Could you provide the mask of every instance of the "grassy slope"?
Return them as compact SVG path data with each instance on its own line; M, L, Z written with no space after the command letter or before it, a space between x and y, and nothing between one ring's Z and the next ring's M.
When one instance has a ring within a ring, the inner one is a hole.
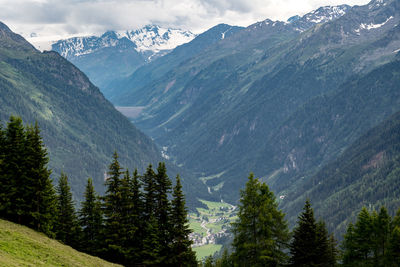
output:
M77 251L68 246L64 245L57 241L49 238L42 234L23 226L18 225L4 220L0 220L0 266L86 266L119 266L121 265L112 264L100 259Z

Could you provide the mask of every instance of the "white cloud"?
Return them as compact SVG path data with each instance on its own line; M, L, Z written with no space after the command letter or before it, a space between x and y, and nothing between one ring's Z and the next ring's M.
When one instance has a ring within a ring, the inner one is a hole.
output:
M174 27L191 30L197 33L201 32L219 23L245 26L269 18L275 20L285 20L289 17L297 14L301 15L321 6L345 4L353 5L358 4L366 4L369 0L258 0L120 0L0 0L0 20L6 24L13 30L27 37L34 31L39 38L46 39L66 37L72 35L99 34L107 30L122 30L138 28L147 24L158 24L163 26Z

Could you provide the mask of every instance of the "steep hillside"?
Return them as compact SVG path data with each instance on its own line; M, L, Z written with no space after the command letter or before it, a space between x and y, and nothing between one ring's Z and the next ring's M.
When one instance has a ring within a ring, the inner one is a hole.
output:
M294 191L298 191L296 182L300 182L325 164L339 156L345 148L367 131L394 113L400 110L400 61L396 60L359 77L355 75L342 85L335 92L314 98L301 107L278 128L271 135L266 141L261 154L257 155L254 169L268 169L272 175L267 176L268 183L277 191L288 191L292 187Z
M87 177L91 176L98 191L102 193L105 174L111 161L112 154L116 149L120 156L121 164L131 170L136 167L142 170L150 163L156 163L162 160L161 154L151 139L138 130L103 97L98 88L94 86L82 72L58 54L54 52L46 52L42 53L36 50L20 36L13 33L4 24L0 24L0 104L1 108L0 120L6 122L11 114L21 116L25 123L32 123L37 120L41 128L44 141L49 150L50 166L53 170L53 178L57 179L62 170L68 174L75 197L81 198ZM182 171L171 165L169 169L173 175ZM184 186L193 186L190 181L185 180Z
M279 162L270 162L268 156L272 152L266 144L282 125L304 105L315 97L336 92L340 85L355 75L363 75L375 68L393 60L400 45L400 1L373 1L367 5L348 8L347 6L322 8L286 23L267 20L250 26L219 42L153 80L141 87L130 90L132 94L124 94L120 99L114 98L114 103L125 106L141 106L145 108L135 122L144 131L154 138L157 143L168 149L168 155L178 163L198 172L211 192L227 201L235 201L238 196L232 188L241 188L249 172L255 169L253 162L257 162L256 176L264 177L273 175L278 166L283 167L290 156L289 147L281 148L289 153L282 156ZM389 114L376 109L377 119ZM286 144L278 135L274 142ZM212 188L218 188L214 193Z
M400 204L400 111L365 134L348 147L338 159L322 167L320 171L300 188L297 189L294 195L287 197L285 209L290 213L300 210L306 198L310 198L317 215L324 219L330 229L342 234L350 221L353 221L360 209L364 206L368 208L377 210L382 206L386 206L392 215L396 212Z
M57 241L49 238L43 234L22 226L0 219L0 265L3 266L51 266L91 266L95 267L106 266L121 266L119 265L110 263L100 259L77 251L68 246L64 245Z
M107 93L108 99L116 104L124 104L128 103L130 106L150 103L152 99L157 98L158 91L147 91L141 90L142 87L147 86L156 86L156 81L171 72L175 68L184 62L204 52L207 48L211 47L218 42L235 34L242 29L242 27L232 26L225 24L219 24L199 35L191 41L176 48L168 54L140 67L136 72L127 78L113 81L104 89ZM169 82L169 88L173 85L174 82ZM122 100L126 98L130 100L126 102Z

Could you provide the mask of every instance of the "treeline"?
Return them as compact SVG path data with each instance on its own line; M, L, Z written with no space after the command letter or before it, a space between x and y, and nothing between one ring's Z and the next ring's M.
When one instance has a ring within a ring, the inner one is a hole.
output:
M350 223L341 245L339 247L333 235L329 234L323 220L316 221L310 202L307 200L302 212L298 217L297 224L292 233L289 232L283 213L279 210L275 197L266 184L257 179L251 174L244 190L241 191L241 195L237 220L233 225L234 238L231 251L225 249L219 257L208 257L202 265L209 267L216 266L220 267L241 266L272 266L315 267L353 266L372 267L400 267L400 208L394 218L390 217L383 206L378 213L374 211L369 212L364 208L359 214L355 224Z
M0 123L0 214L1 218L28 226L79 250L127 266L197 266L195 254L191 249L190 232L180 178L176 177L175 187L167 176L165 163L160 163L155 172L150 164L142 176L135 170L132 175L119 165L117 152L113 156L113 160L109 167L108 177L105 182L106 191L104 196L98 196L93 187L92 180L88 179L83 202L80 209L76 212L68 182L68 177L62 173L56 188L54 188L50 176L51 172L47 167L49 159L41 138L38 125L25 127L19 117L11 117L5 130Z

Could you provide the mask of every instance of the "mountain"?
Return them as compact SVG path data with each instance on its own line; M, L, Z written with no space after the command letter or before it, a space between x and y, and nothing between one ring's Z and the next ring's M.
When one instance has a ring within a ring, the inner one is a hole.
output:
M242 187L250 171L254 171L257 176L274 181L273 189L277 192L300 173L285 172L299 162L306 162L310 154L298 154L299 158L293 160L291 146L280 132L281 127L305 105L317 97L328 96L344 89L340 86L356 77L360 77L385 64L394 60L400 45L400 1L382 1L373 1L367 5L350 7L346 6L320 8L300 18L293 18L288 22L266 20L252 25L216 43L192 57L171 68L166 68L160 76L152 76L154 72L139 68L128 80L132 81L149 80L145 83L127 83L125 87L130 89L119 96L117 89L112 99L114 104L122 106L139 106L144 109L134 121L138 127L151 136L159 145L168 149L168 154L175 162L195 171L210 189L211 195L233 202L238 199L237 189ZM366 130L391 114L387 109L396 109L396 98L386 110L373 108L374 119L362 129ZM335 143L333 151L343 151L351 142L325 139L327 143ZM362 131L353 133L347 131L341 137L345 139L360 137ZM316 171L323 162L314 159L310 171ZM360 122L347 122L346 127ZM352 98L353 104L357 106L357 98ZM365 119L361 116L355 119Z
M91 266L95 267L104 266L120 266L122 265L113 264L96 257L83 253L77 251L68 246L64 245L57 241L49 238L42 234L26 227L3 220L0 220L0 266L36 266L40 265L53 266Z
M49 151L50 167L53 171L53 179L57 179L62 171L67 172L72 190L76 199L82 198L87 178L92 177L97 191L101 194L104 190L103 184L114 151L118 152L122 166L132 170L137 167L142 172L149 163L157 164L161 160L165 161L158 148L151 139L138 130L128 119L116 110L113 106L89 80L82 72L56 52L41 52L37 50L20 36L10 31L7 26L1 23L0 28L0 119L3 123L7 121L10 115L20 115L25 123L33 123L37 121L41 129L44 142ZM184 171L167 162L167 167L173 176L180 172L184 180L183 184L186 192L188 187L197 186L201 195L201 183L191 179ZM188 196L190 204L190 199L196 199L196 194Z
M146 102L151 102L157 92L145 92L142 90L135 90L156 81L184 62L198 55L220 41L233 35L244 28L240 27L224 24L219 24L200 34L191 41L176 48L168 54L140 67L134 74L127 78L113 81L106 88L108 98L113 102L120 103L118 99L122 99L126 97L131 100L133 94L135 95L134 100L142 103ZM132 105L130 100L129 104Z
M149 25L137 30L121 31L122 32L109 31L100 36L75 37L64 40L60 40L52 45L52 50L57 52L76 65L85 72L94 83L102 89L112 80L121 78L130 74L140 66L150 61L167 53L177 46L183 44L192 40L196 35L188 31L161 27L153 25Z
M363 135L350 145L337 159L322 167L320 171L310 179L292 196L288 196L286 209L290 212L301 209L306 197L311 199L317 216L325 219L329 228L337 233L343 234L349 222L354 222L357 215L363 206L371 210L377 210L384 205L392 215L397 211L400 204L399 198L400 178L400 112L398 112ZM397 66L395 75L399 76L399 61Z

